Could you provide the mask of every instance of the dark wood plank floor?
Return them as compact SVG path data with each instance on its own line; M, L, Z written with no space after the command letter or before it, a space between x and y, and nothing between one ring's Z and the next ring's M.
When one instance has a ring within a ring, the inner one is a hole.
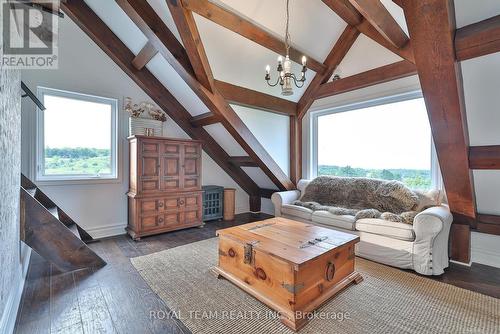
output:
M150 312L164 311L168 315L169 309L154 293L143 280L131 264L129 258L148 254L213 237L218 229L269 218L270 216L263 214L241 214L232 222L209 222L202 228L194 228L145 238L138 242L134 242L127 235L107 239L89 245L108 262L107 266L97 271L83 270L71 273L61 273L35 253L33 253L16 325L15 333L90 333L134 333L190 333L177 319L156 319L150 316ZM445 274L433 279L500 298L500 269L475 264L470 268L452 264Z

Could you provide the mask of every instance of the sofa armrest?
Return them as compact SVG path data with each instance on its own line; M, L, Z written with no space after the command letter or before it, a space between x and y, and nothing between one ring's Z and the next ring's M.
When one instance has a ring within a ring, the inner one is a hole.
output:
M286 204L290 204L296 200L298 200L300 196L300 191L296 190L289 190L291 191L276 192L272 194L271 199L275 209L275 216L277 217L281 216L281 209L282 205Z
M413 226L416 237L414 244L414 267L417 272L429 275L439 275L443 273L449 262L448 253L448 242L451 225L453 217L447 206L436 206L424 210L415 217Z

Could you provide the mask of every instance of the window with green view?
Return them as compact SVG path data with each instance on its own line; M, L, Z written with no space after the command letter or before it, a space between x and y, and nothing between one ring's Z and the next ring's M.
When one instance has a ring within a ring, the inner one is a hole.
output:
M429 189L431 185L431 131L423 98L418 98L393 103L378 105L340 112L325 114L317 116L317 175L324 175L375 178L389 180L399 180L411 188L416 189Z

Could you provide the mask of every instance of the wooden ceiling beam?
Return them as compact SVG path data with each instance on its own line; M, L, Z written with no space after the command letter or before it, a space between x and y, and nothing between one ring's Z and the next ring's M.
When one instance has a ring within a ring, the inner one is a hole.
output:
M470 169L485 169L500 170L500 145L494 145L490 146L473 146L469 148L469 165Z
M139 70L141 70L158 52L154 46L153 44L152 44L148 41L138 54L133 60L132 63L135 68Z
M462 77L455 55L454 37L455 33L455 12L452 0L420 0L418 1L404 1L403 6L410 35L413 42L413 51L420 81L429 117L431 128L451 212L473 219L476 217L475 196L472 177L468 162L469 146ZM464 243L459 253L456 253L454 259L463 262L468 262L470 258L470 248Z
M500 15L494 17L457 29L455 40L456 55L457 59L461 61L497 52L500 52Z
M194 70L196 78L208 90L213 93L214 89L214 83L213 74L202 42L192 12L181 5L180 4L180 0L166 0L168 7L176 25L186 51Z
M206 113L205 113L192 117L190 121L193 126L196 127L200 127L209 125L214 124L220 122L220 117L210 112Z
M342 19L349 25L353 26L357 26L362 23L363 17L350 2L349 0L322 0L324 4L325 4L335 12Z
M252 158L248 156L232 156L229 161L231 161L229 162L238 166L251 167L258 167L258 166Z
M403 78L415 75L417 74L417 70L414 64L408 61L405 60L387 65L334 81L331 81L321 85L316 92L315 99L318 99L340 94L375 85Z
M197 79L189 61L186 51L146 0L115 0L124 11L165 58L174 69L211 112L221 117L221 123L244 150L258 162L259 166L278 188L283 190L293 188L293 184L287 176L241 120L224 98L216 89L212 92L205 88ZM178 0L168 0L166 4L170 7L181 6ZM190 29L190 26L180 22L178 27ZM202 47L200 36L192 38ZM183 19L179 14L174 16ZM174 11L179 9L173 8Z
M296 115L297 104L294 102L270 95L257 91L231 84L226 82L215 80L215 85L220 94L230 103L261 110L286 115Z
M348 0L322 0L323 2L348 24L354 26L362 33L379 44L388 49L392 52L400 56L400 57L413 63L415 62L411 46L411 41L410 41L400 48L396 47L393 43L389 42L368 20L366 20Z
M202 140L204 151L248 194L258 194L260 190L253 180L239 167L228 163L230 157L222 147L202 128L196 128L191 125L191 115L162 84L154 75L145 68L138 70L131 64L135 56L127 47L88 6L84 1L76 0L68 0L60 4L65 13L111 58L133 81L193 139Z
M192 11L203 17L216 23L256 43L281 55L285 55L284 41L272 34L257 26L245 18L239 15L213 3L207 0L176 0L181 2L185 9ZM307 67L318 73L322 73L326 68L324 64L318 61L301 51L291 47L289 51L291 60L295 61L296 63L301 64L301 60L304 55L307 57Z
M479 214L478 212L477 216L476 229L478 232L496 235L500 235L500 215L495 215Z
M408 43L409 39L407 35L382 3L378 0L350 0L350 2L361 14L385 39L398 48L403 48Z

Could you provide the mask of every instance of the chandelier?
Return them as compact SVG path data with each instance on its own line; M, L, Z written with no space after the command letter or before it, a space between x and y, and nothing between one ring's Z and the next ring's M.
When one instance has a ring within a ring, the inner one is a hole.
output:
M293 73L291 71L292 64L289 55L290 42L289 25L289 0L286 0L286 19L285 42L285 46L286 54L284 60L282 56L278 56L278 63L277 68L278 76L275 82L271 84L270 67L268 64L266 67L266 72L265 79L268 85L272 87L280 84L281 88L281 94L285 96L293 95L293 91L292 82L298 88L302 88L306 79L305 75L306 69L306 58L304 55L302 58L302 70L299 78Z

